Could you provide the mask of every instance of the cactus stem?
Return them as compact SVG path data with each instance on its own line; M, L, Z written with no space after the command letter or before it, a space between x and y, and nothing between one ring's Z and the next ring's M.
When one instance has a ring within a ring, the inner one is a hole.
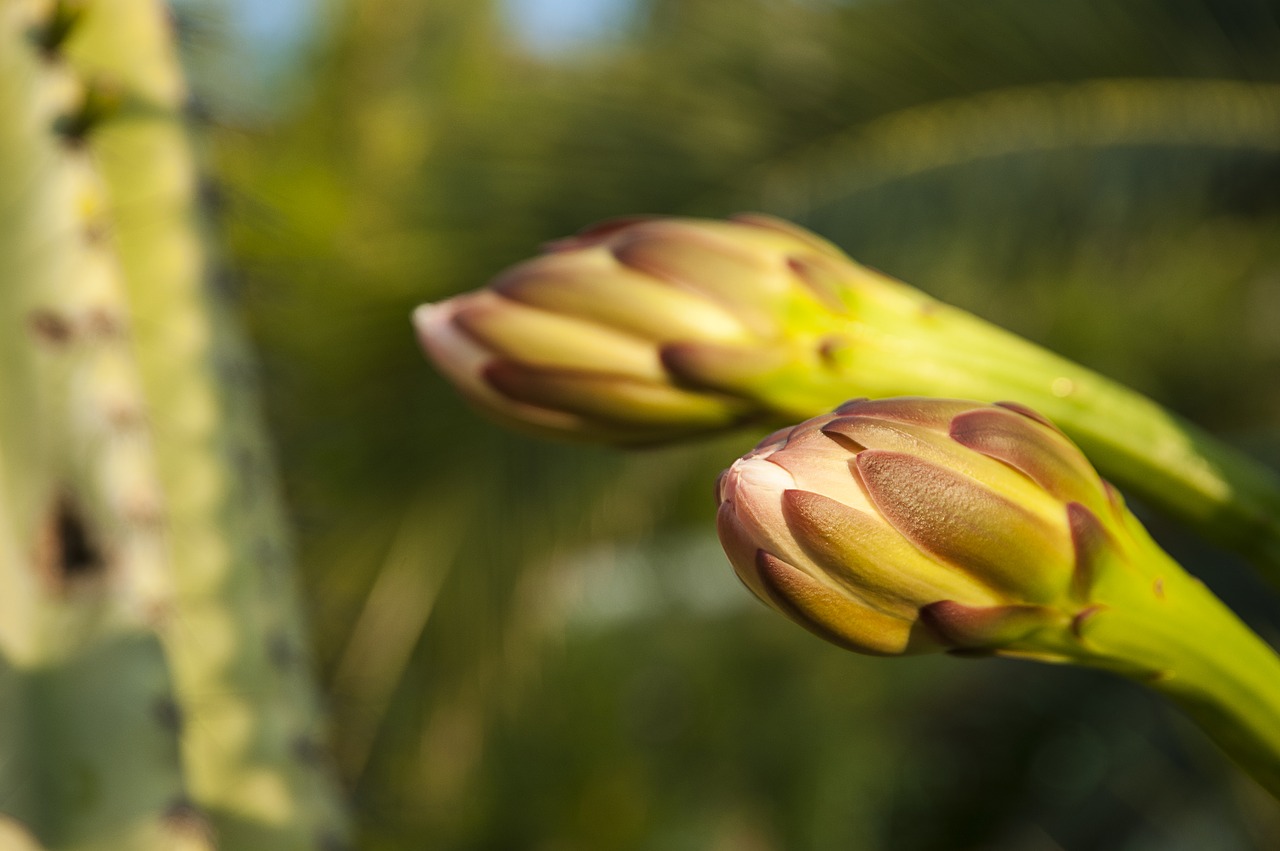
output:
M326 764L327 758L327 753L322 743L315 738L307 735L300 735L293 740L292 748L293 754L299 763L305 766L321 766Z
M184 718L181 706L170 695L162 695L156 699L153 708L153 712L156 720L161 727L177 735L181 733L184 722Z
M60 57L60 51L67 39L77 27L84 13L84 0L59 0L53 6L46 21L33 27L28 34L42 55L47 59L52 60Z
M53 126L54 133L63 140L64 144L74 148L83 146L90 133L104 122L118 113L122 104L121 90L118 85L104 78L100 78L85 85L78 105L70 111L55 119Z
M112 412L141 407L139 371L122 337L124 302L115 240L101 222L104 194L96 165L74 141L49 131L80 125L88 133L84 92L61 53L79 4L46 0L0 1L0 105L8 119L0 125L0 208L7 224L0 232L0 320L23 331L0 338L0 507L0 693L8 722L0 733L0 847L29 849L129 847L145 851L176 846L156 831L168 802L185 792L176 735L155 722L153 707L173 693L163 648L147 614L167 604L169 564L158 536L146 525L160 513L150 429L118 430ZM186 842L184 849L209 848L209 843Z
M57 592L64 592L69 585L103 575L107 572L108 560L98 542L98 534L91 529L87 518L69 491L63 490L57 496L47 513L44 530L39 539L39 556L36 562L38 571L45 579L47 586Z
M203 841L207 847L213 847L213 831L205 815L188 798L182 797L174 800L163 815L161 820L170 833L183 837L188 837Z
M313 849L322 831L347 832L345 802L331 772L299 762L291 747L298 736L322 737L324 724L310 669L300 608L291 583L291 555L273 486L271 464L255 405L253 372L231 309L210 284L221 264L204 242L209 222L204 218L195 146L183 119L192 105L174 51L172 21L156 0L95 3L66 51L69 67L89 79L118 81L120 118L89 129L88 146L109 190L110 238L119 251L130 324L125 346L139 362L142 399L137 410L118 408L125 420L144 417L154 432L160 483L168 499L165 514L148 517L143 504L128 522L165 527L154 546L172 557L173 596L148 610L171 665L178 694L188 717L180 742L190 797L225 848Z
M70 341L74 333L73 325L61 314L47 309L37 309L28 314L27 327L37 340L51 346L62 346Z
M299 659L299 655L286 632L278 631L269 637L267 647L267 657L275 668L282 672L288 671L294 668Z

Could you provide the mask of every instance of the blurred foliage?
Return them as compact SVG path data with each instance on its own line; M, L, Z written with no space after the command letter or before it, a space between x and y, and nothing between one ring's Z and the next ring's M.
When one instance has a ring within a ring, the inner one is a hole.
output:
M625 33L548 56L524 46L493 0L355 0L339 8L274 107L217 128L220 187L238 289L264 358L264 380L299 536L319 653L332 696L338 757L372 849L893 849L897 851L1280 848L1276 812L1187 725L1151 697L1101 675L1012 663L862 659L829 648L752 602L710 540L712 477L756 436L637 454L548 444L502 432L469 412L421 360L407 322L413 305L474 287L547 241L603 217L638 212L718 216L753 208L799 220L870 263L1124 381L1255 450L1280 456L1280 4L1269 0L737 0L640 0ZM1154 532L1272 639L1280 612L1243 567L1156 522ZM214 101L220 93L207 41L190 39Z

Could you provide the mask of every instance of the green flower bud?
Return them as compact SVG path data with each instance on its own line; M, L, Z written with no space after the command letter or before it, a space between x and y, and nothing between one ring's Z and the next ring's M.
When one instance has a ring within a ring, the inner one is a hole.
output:
M858 400L768 438L723 474L718 485L720 538L737 573L758 597L818 634L857 651L879 654L915 653L941 649L1004 652L1014 655L1073 655L1083 623L1106 602L1097 598L1102 571L1115 572L1123 585L1130 553L1138 550L1133 522L1115 491L1100 479L1078 449L1049 422L1019 405L916 398Z
M504 272L486 289L418 308L413 319L423 345L440 369L478 406L506 421L544 431L622 443L642 443L713 430L774 415L757 390L822 367L821 331L849 311L843 290L853 265L838 250L807 232L762 216L743 216L728 222L672 219L639 219L605 223L549 246L546 254Z

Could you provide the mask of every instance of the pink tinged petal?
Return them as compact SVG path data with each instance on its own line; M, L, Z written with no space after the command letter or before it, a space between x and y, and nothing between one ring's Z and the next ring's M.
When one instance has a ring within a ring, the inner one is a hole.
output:
M540 258L518 265L497 278L490 287L509 299L533 307L599 324L658 342L689 340L717 343L740 343L750 339L746 327L714 301L654 280L619 265L610 253L602 249Z
M762 544L741 521L737 507L732 498L727 498L722 485L720 497L721 501L717 511L716 522L717 533L721 544L737 576L758 598L768 601L768 595L759 577L756 567L756 554Z
M911 455L930 461L981 482L1024 506L1057 517L1061 505L1024 475L1010 468L1004 463L968 449L945 433L940 433L928 427L861 414L833 418L822 427L824 432L853 450L868 449L893 451Z
M858 455L856 465L871 498L884 517L917 546L969 572L973 577L1015 598L1045 603L1058 597L1070 585L1072 558L1069 536L1038 515L964 475L914 456L889 451L869 450Z
M1035 421L1055 431L1061 433L1057 426L1050 420L1046 417L1038 412L1020 403L1011 401L1002 401L994 403L996 406L1016 413Z
M856 413L860 406L869 401L868 397L857 397L848 400L837 407L833 412L833 416Z
M1055 429L1047 429L1022 414L996 407L985 407L960 414L951 421L950 436L960 444L1011 466L1061 500L1077 500L1092 506L1100 506L1106 502L1100 480L1084 456L1068 439Z
M481 374L484 367L493 357L491 353L457 328L452 320L468 296L463 296L439 303L421 305L414 311L412 320L421 345L438 368L453 382L467 389L481 393L488 392L483 385Z
M960 649L974 649L987 648L995 650L1026 637L1035 631L1060 619L1053 611L1042 607L1017 605L977 607L969 606L950 600L945 600L923 607L919 613L920 620L943 644Z
M454 318L455 324L481 344L504 358L534 367L561 368L622 374L636 378L662 381L666 379L654 346L649 342L583 321L561 316L514 302L488 291L480 291L459 308Z
M1089 600L1096 580L1100 573L1119 556L1119 545L1092 510L1077 502L1070 502L1066 507L1075 558L1075 565L1072 589L1076 599L1083 602Z
M931 559L910 544L880 518L854 509L819 494L789 489L782 496L783 515L800 546L833 578L879 608L905 618L911 618L920 606L942 599L957 598L973 603L991 604L998 601L990 591L960 571Z
M692 430L731 424L741 420L742 408L734 402L704 394L689 393L666 385L636 380L628 376L531 367L506 361L495 361L484 369L484 378L493 389L507 398L540 407L568 412L603 422L630 425L665 425Z
M889 449L916 452L929 450L932 445L951 450L938 440L936 434L925 427L911 426L895 421L859 413L842 414L823 423L822 429L830 438L857 451L864 449ZM952 450L950 456L960 457L960 452Z
M755 333L773 337L780 329L774 309L786 294L790 284L788 275L781 261L773 262L771 255L753 252L735 242L712 233L710 229L677 222L656 222L629 232L615 244L614 255L626 266L719 301L726 306Z
M806 443L806 448L812 449L818 446L823 447L822 453L830 457L843 457L848 455L839 444L832 441L823 434L823 429L826 423L831 419L830 415L820 415L802 421L789 428L788 433L787 444L798 446L807 441L817 441L816 445Z
M786 471L764 459L741 459L732 465L723 479L721 489L722 505L732 505L732 517L721 517L725 524L731 519L736 522L739 535L752 541L752 550L762 548L796 564L803 565L807 563L807 558L794 539L782 514L781 496L784 491L795 486L795 482Z
M927 428L946 434L952 419L957 415L983 405L974 401L905 396L878 400L854 400L840 407L836 413L879 419Z
M490 415L516 427L557 434L580 432L584 430L582 419L566 412L550 410L516 401L497 391L485 378L485 371L493 365L493 355L453 325L452 318L459 303L470 297L464 296L438 304L425 304L415 310L413 321L422 344L437 367L471 403Z
M767 457L785 445L794 427L784 427L773 432L760 441L753 449L744 456L746 458Z
M756 556L756 570L767 601L796 622L820 637L838 645L857 652L876 655L896 655L913 650L923 649L912 644L911 628L912 622L877 611L851 595L839 592L762 549Z
M762 377L774 374L787 365L788 355L783 349L760 344L747 346L723 345L701 342L666 344L659 349L659 356L662 364L677 382L686 386L710 388L752 397Z
M796 488L823 495L858 510L869 511L873 509L861 485L849 466L853 456L846 447L834 441L821 431L821 418L805 422L791 431L785 445L777 449L767 459L787 470L794 480Z

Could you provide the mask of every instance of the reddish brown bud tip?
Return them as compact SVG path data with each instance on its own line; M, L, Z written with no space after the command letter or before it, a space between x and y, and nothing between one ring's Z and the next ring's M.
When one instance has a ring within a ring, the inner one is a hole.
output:
M998 648L1023 638L1035 630L1054 621L1052 612L1042 607L1013 605L1009 606L973 607L948 600L922 607L919 620L944 644L956 648L974 649L981 648Z
M1088 600L1096 577L1107 562L1117 556L1117 543L1094 512L1078 502L1071 502L1066 507L1067 515L1075 557L1075 566L1072 589L1077 600Z
M952 439L969 448L1002 462L1019 471L1057 498L1099 504L1103 495L1099 478L1081 452L1056 429L1038 429L1042 419L1037 416L1030 423L1026 416L1003 407L985 407L961 413L952 419L949 432ZM1037 430L1040 434L1031 434L1028 430Z
M1012 411L1037 422L1051 429L1058 430L1057 425L1040 413L1020 403L1011 401L1002 401L994 403L999 407Z

